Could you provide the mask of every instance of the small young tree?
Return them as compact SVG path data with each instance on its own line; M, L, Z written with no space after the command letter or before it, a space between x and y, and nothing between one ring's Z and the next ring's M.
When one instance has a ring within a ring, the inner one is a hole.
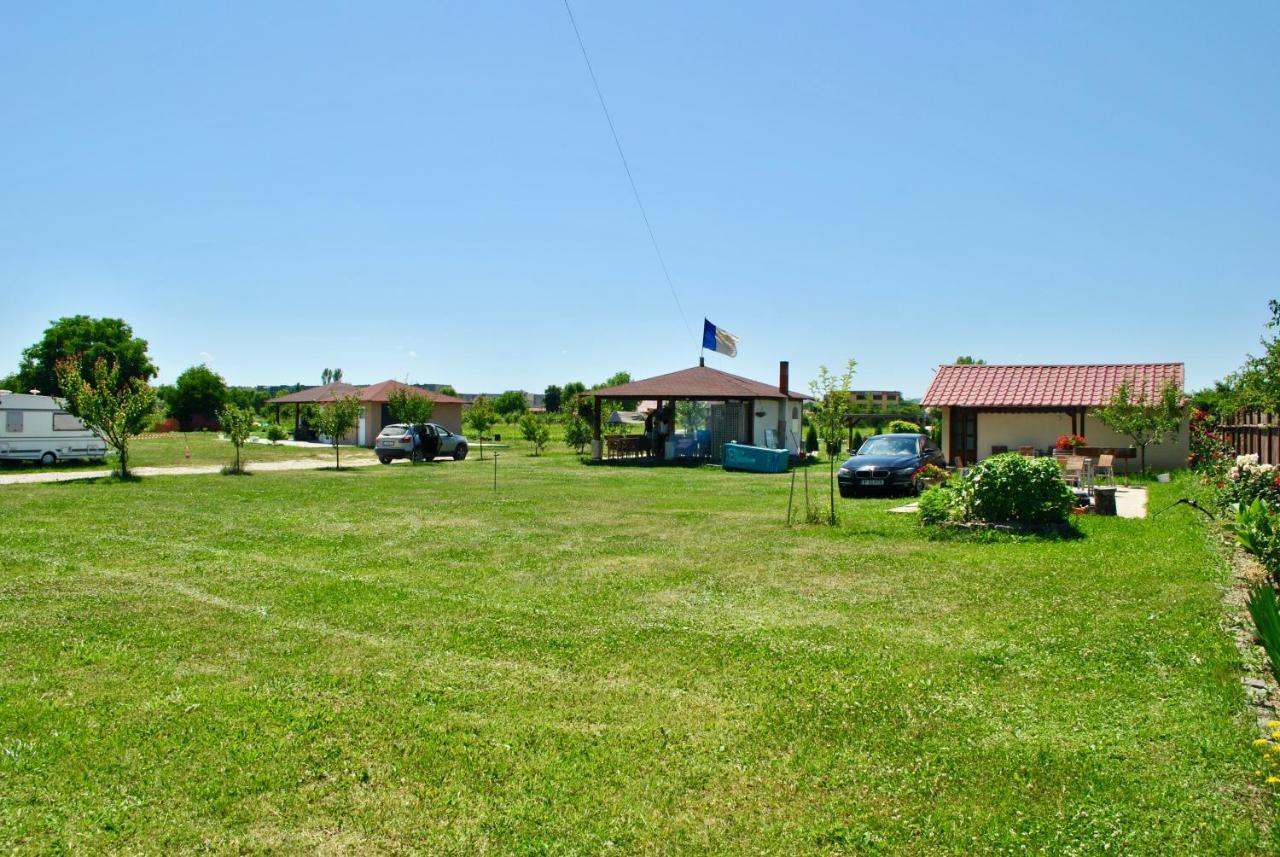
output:
M439 388L438 392L442 395L458 398L458 393L452 385L446 384Z
M1135 391L1129 379L1124 379L1115 389L1108 404L1094 410L1093 414L1112 430L1127 436L1139 450L1141 471L1146 472L1145 451L1147 446L1178 435L1186 410L1181 392L1172 380L1166 380L1158 392L1152 394L1144 387Z
M387 404L394 422L416 425L427 423L431 419L434 409L434 402L431 398L421 391L411 387L398 387L389 394Z
M575 449L580 456L585 448L592 438L590 425L578 415L572 415L565 424L564 435L564 440L567 445Z
M412 426L421 426L429 421L434 411L434 401L417 389L406 386L398 387L389 394L387 405L394 421ZM413 455L410 460L415 466L419 461L419 456Z
M545 417L530 413L526 413L519 421L519 425L523 438L533 444L535 456L540 455L541 449L550 440L550 428Z
M480 460L484 459L484 447L483 443L490 429L497 422L497 415L488 400L485 396L478 396L465 411L464 422L476 435L480 442Z
M121 478L128 478L129 443L132 437L140 433L155 401L155 391L141 377L133 377L121 382L119 366L100 357L94 362L91 381L82 376L80 355L71 355L56 362L57 383L65 398L67 411L101 436L116 452L119 464L118 473Z
M319 434L327 436L335 452L335 469L340 469L340 440L357 426L362 404L356 397L349 395L311 408L308 422Z
M834 527L838 521L835 500L835 460L840 448L840 437L845 425L846 417L853 411L853 401L850 390L857 363L851 358L847 363L845 371L839 375L835 375L825 366L820 366L818 377L809 384L814 401L810 416L811 423L815 425L825 442L829 459L829 482L830 508L828 523Z
M235 448L235 459L233 465L224 472L228 474L239 475L245 473L241 461L242 447L249 437L255 423L253 411L228 404L223 407L216 415L223 431Z

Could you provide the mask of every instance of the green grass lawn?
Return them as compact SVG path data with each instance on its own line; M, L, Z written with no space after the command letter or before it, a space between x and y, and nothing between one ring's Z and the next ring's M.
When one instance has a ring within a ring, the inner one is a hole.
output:
M234 457L234 449L228 441L219 439L216 433L207 432L175 433L135 440L129 446L130 467L145 467L223 465L231 463ZM286 460L315 459L333 461L332 448L315 448L259 444L254 443L243 446L242 459L248 463ZM0 473L27 473L51 471L88 470L100 470L114 465L115 457L111 454L106 462L62 462L46 468L37 464L8 462ZM372 450L343 446L341 453L343 459L372 458Z
M586 467L565 454L533 458L514 450L501 456L495 494L491 460L386 468L0 487L0 843L19 852L196 851L495 853L816 854L1246 854L1272 851L1273 798L1253 778L1253 724L1240 689L1238 655L1224 630L1219 588L1227 576L1195 512L1180 508L1156 520L1083 519L1080 540L929 541L889 500L843 501L841 527L783 527L789 477L723 473L716 469ZM1177 484L1153 487L1152 508L1181 495Z

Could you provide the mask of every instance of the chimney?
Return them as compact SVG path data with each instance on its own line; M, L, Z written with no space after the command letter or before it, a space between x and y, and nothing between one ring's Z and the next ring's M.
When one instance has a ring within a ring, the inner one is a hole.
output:
M705 358L704 356L700 356L699 361L699 366L704 368L705 364Z
M785 395L789 394L789 361L780 361L779 368L779 391Z

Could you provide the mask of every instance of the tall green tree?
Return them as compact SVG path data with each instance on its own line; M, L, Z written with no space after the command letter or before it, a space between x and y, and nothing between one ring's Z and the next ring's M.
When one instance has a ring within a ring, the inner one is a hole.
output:
M838 514L835 499L835 461L840 449L840 439L845 426L846 417L853 412L853 399L851 395L852 380L856 370L856 361L850 358L844 372L838 375L834 374L824 365L819 367L819 376L809 384L814 403L810 411L810 421L818 430L825 442L829 459L830 508L827 522L834 527L838 522Z
M228 391L224 378L202 364L189 368L180 374L173 385L162 388L161 394L170 413L179 423L183 430L192 430L200 419L213 420L228 401Z
M568 447L574 448L580 456L583 452L586 446L592 439L590 425L581 417L575 414L569 417L565 424L564 431L564 441Z
M563 389L554 383L546 387L543 394L544 406L548 413L556 413L561 410Z
M457 398L458 394L455 388L452 385L446 384L440 387L439 392L440 394Z
M95 365L100 358L115 368L122 383L136 379L147 382L157 374L157 369L148 356L146 340L134 336L132 328L120 318L92 318L83 314L59 319L50 323L40 341L24 350L12 388L19 393L36 389L47 395L66 395L60 385L57 365L73 355L80 361L79 374L82 379L93 377Z
M483 443L489 431L497 421L497 415L486 396L480 395L465 409L464 422L475 434L480 442L480 460L484 459L484 447Z
M977 358L967 355L957 357L954 363L958 365L986 365L987 361L985 359Z
M1108 405L1093 410L1093 414L1112 430L1129 437L1140 452L1141 471L1146 471L1145 452L1148 445L1161 442L1179 433L1186 411L1186 405L1182 393L1171 380L1166 380L1158 391L1150 391L1145 388L1135 389L1128 378L1116 386Z
M340 470L340 447L342 439L356 428L363 405L356 396L349 395L312 407L309 411L308 422L317 433L328 437L335 453L335 469Z
M254 415L252 411L232 404L226 404L217 413L217 417L222 429L234 447L235 457L233 465L224 472L237 475L245 473L241 459L242 447L251 434L254 424Z
M497 396L493 403L494 409L504 420L508 422L524 413L528 407L524 392L517 390L508 390Z
M581 381L574 381L566 384L562 387L562 408L566 408L574 413L579 413L579 396L587 391L587 387Z
M155 391L142 378L124 378L117 366L101 356L94 362L91 375L87 378L81 372L82 359L77 355L68 355L55 365L58 388L62 390L67 410L100 435L117 454L119 477L128 479L129 445L132 437L140 433L155 401Z

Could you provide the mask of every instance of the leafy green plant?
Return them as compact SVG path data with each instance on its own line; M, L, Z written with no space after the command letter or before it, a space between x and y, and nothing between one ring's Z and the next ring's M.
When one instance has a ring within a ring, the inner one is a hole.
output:
M1233 518L1225 526L1227 530L1233 533L1242 547L1257 558L1274 580L1280 579L1280 519L1260 497L1249 504L1236 504L1232 506Z
M819 441L816 429L811 422L807 429L804 446L806 452L811 454L818 451L819 447Z
M926 490L920 497L918 503L918 510L919 518L922 524L931 526L945 523L950 517L953 509L952 496L955 493L943 485Z
M267 439L274 443L288 438L289 434L279 423L273 421L268 426L266 432Z
M1277 603L1276 591L1268 584L1259 584L1252 588L1248 603L1249 611L1259 638L1267 655L1273 676L1280 682L1280 607Z
M826 444L829 460L829 489L830 501L828 523L834 527L838 522L837 509L835 503L835 459L840 451L842 434L846 419L853 409L853 401L850 390L856 367L856 360L848 359L844 373L835 376L825 365L819 367L818 377L810 382L810 390L814 401L810 414L811 423L816 425Z
M939 523L943 521L976 522L1038 526L1063 523L1069 520L1074 497L1061 477L1059 466L1050 458L1028 458L1012 452L987 458L962 475L951 478L943 494L930 499L930 512L921 516L922 523ZM946 504L945 514L932 504Z

